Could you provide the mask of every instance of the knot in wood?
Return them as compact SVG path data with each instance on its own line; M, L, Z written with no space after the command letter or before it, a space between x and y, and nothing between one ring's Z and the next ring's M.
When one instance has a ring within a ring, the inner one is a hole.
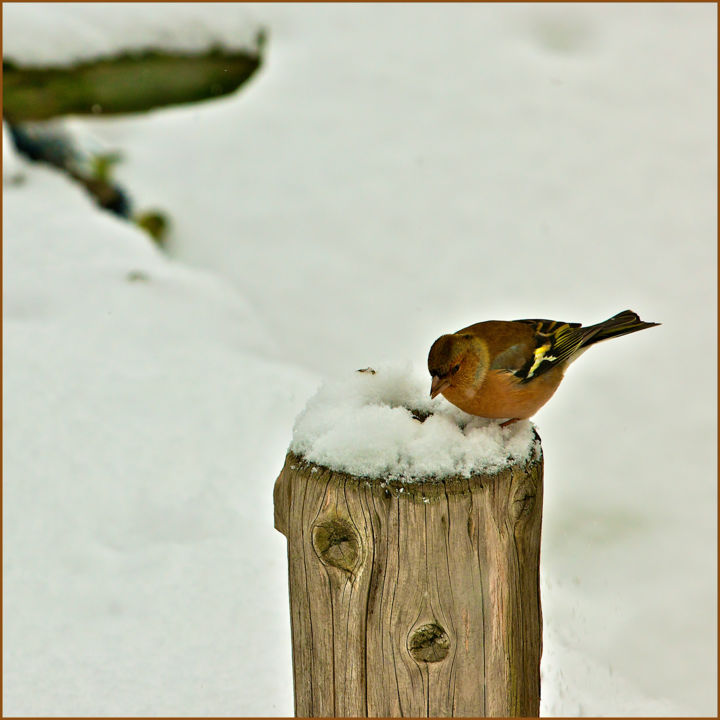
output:
M360 540L356 531L347 520L339 518L324 521L314 526L312 532L312 543L316 553L324 564L350 572L356 567L360 553Z
M437 662L443 660L448 654L450 645L450 641L448 636L444 629L435 623L426 624L416 629L410 636L408 646L409 652L416 661L431 662Z
M513 520L516 523L523 518L528 516L534 509L537 492L536 488L532 482L528 481L522 481L513 494L510 509L510 513Z

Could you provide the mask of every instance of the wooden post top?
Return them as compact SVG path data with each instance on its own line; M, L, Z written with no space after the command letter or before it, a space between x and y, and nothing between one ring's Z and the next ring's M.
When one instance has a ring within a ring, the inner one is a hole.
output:
M303 717L486 717L537 716L539 711L541 636L539 572L543 464L540 438L527 420L507 427L462 413L440 398L429 399L427 376L414 377L402 368L361 372L322 388L297 419L292 442L274 489L275 527L287 537L296 715Z
M296 420L290 450L296 457L333 471L382 483L413 494L433 494L431 485L441 479L448 485L453 477L466 478L488 474L540 457L540 440L531 422L522 421L501 429L498 422L466 414L441 397L429 398L430 383L426 372L414 371L406 367L385 367L354 372L339 380L326 383L308 403Z
M534 477L532 470L535 466L542 466L543 460L540 436L534 429L536 444L530 458L510 464L493 472L476 473L466 476L458 474L441 477L430 476L417 479L409 479L398 477L362 477L321 465L288 450L283 469L278 476L274 490L274 527L287 537L287 512L290 507L290 496L291 488L288 478L297 475L311 475L321 483L330 479L346 488L367 488L374 494L382 495L387 498L403 496L412 502L430 503L454 494L465 494L476 489L481 489L498 474L514 474L519 478ZM515 500L528 511L535 495L534 489L527 482L516 483Z

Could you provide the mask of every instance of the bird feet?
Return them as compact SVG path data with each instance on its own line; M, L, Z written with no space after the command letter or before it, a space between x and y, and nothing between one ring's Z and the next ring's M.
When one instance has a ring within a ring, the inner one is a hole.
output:
M504 428L516 422L520 421L520 418L513 418L499 424L500 428Z

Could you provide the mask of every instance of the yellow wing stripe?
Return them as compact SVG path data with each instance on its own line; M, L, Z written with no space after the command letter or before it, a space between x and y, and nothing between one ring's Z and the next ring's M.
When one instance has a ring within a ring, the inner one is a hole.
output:
M534 361L527 374L526 379L533 377L535 370L539 367L542 362L546 361L551 362L557 359L555 357L546 353L551 349L551 344L547 343L535 349L534 354Z

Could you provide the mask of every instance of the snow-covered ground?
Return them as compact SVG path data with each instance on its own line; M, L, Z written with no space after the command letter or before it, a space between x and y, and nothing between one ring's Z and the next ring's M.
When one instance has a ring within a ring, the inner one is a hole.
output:
M123 46L148 23L181 47L202 17L203 38L227 40L217 28L266 25L270 36L265 64L249 85L230 98L133 117L74 119L71 125L124 152L117 176L141 207L161 206L174 221L168 259L138 229L96 209L84 193L55 171L4 158L4 710L7 715L284 715L293 713L284 538L272 528L272 486L291 438L293 421L322 380L382 362L422 364L435 337L479 320L541 317L594 323L628 307L662 327L594 347L573 366L558 393L535 418L546 456L542 559L544 634L543 715L715 715L716 709L716 18L715 4L352 4L162 5L126 5L122 16L56 3L50 23L42 5L3 5L4 45L46 60L54 32L66 50L91 35L97 52Z
M51 3L18 3L4 13L9 22L3 33L3 56L25 66L70 66L74 63L122 53L161 49L172 52L201 52L214 45L232 49L254 49L261 24L241 3L215 3L209 9L205 3L194 2L166 4L162 9L153 3Z

